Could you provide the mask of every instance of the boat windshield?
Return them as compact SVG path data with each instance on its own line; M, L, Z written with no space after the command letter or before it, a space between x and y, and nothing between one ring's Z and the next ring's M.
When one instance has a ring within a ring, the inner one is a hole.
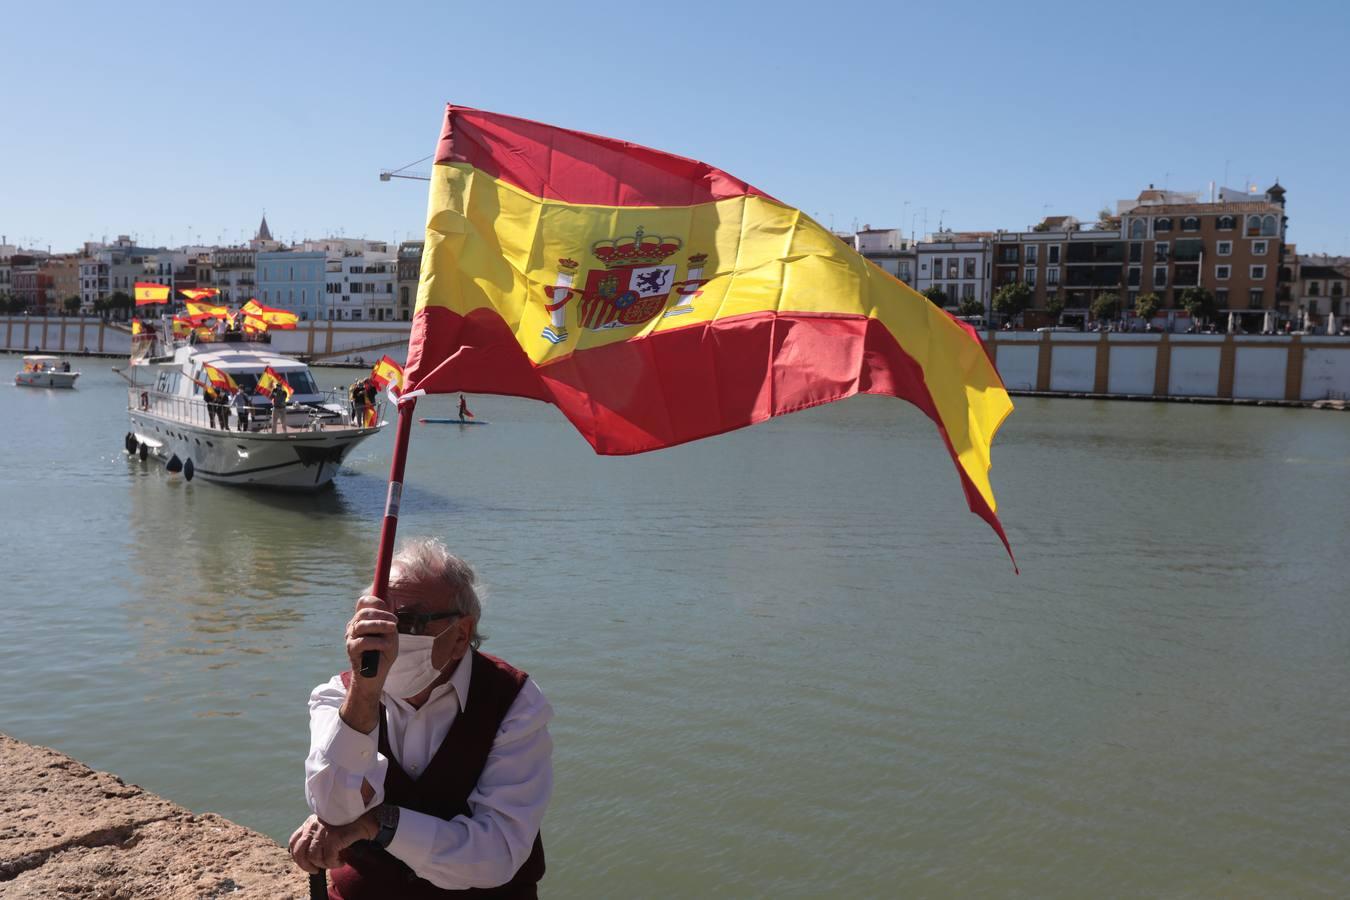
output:
M295 371L281 371L282 375L297 394L315 394L319 392L310 373L304 369ZM230 370L230 375L243 391L249 394L255 394L261 372L246 372Z

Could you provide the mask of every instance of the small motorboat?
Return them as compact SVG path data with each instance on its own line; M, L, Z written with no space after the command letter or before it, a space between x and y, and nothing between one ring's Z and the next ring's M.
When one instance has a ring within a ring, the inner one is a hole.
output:
M15 383L18 386L73 389L80 373L71 369L69 363L63 361L58 357L50 355L28 355L23 357L23 369L15 375Z

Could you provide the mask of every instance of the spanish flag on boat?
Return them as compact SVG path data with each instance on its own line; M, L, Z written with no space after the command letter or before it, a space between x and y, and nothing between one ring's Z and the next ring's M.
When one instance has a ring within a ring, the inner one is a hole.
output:
M402 390L404 381L404 369L388 356L384 355L372 368L371 377L380 389L384 389L391 383L396 393Z
M1006 542L989 478L991 441L1013 406L976 333L853 250L804 213L711 165L612 139L463 107L448 106L433 166L424 259L407 365L407 391L501 393L554 403L600 454L629 454L677 445L860 393L886 394L910 401L934 422L956 466L968 503Z
M134 300L136 306L140 306L166 303L170 301L171 290L170 286L153 283L135 282L134 287Z
M199 325L210 319L218 318L225 319L230 315L227 307L201 302L189 301L184 304L187 316L193 323Z
M227 390L233 393L239 390L238 385L229 373L209 364L203 364L202 371L212 386L218 389Z
M267 326L281 330L294 330L299 318L297 314L285 310L263 306L255 299L250 299L242 308L242 312L247 316L255 317L265 322Z
M258 380L257 392L270 398L276 389L281 389L288 399L294 394L294 390L280 373L268 365Z
M198 288L194 289L180 289L179 293L193 301L199 301L218 296L220 291L214 288Z

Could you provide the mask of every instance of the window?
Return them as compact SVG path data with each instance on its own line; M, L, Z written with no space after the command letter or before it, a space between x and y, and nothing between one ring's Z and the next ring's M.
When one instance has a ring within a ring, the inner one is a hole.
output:
M1132 287L1139 287L1141 282L1142 268L1138 266L1132 266L1128 268L1127 279L1127 286Z
M1216 253L1220 256L1227 256L1231 255L1232 249L1232 241L1219 241L1216 245Z
M1130 219L1129 232L1130 239L1142 239L1147 237L1147 220L1140 218Z
M288 266L288 280L294 281L294 266Z
M1229 300L1229 292L1227 288L1220 288L1215 290L1215 300L1217 309L1224 309L1228 308Z
M1277 224L1275 215L1267 215L1263 217L1261 225L1261 236L1275 236L1277 233Z
M1229 265L1217 265L1215 268L1215 276L1217 280L1228 280L1230 276L1231 268Z
M964 277L969 278L973 278L977 277L977 260L973 257L966 257L964 260Z
M1173 261L1182 261L1191 262L1200 260L1203 249L1203 241L1199 239L1180 239L1175 242L1172 255Z
M1264 290L1259 288L1254 288L1249 291L1249 308L1258 309L1264 307Z
M1187 232L1198 232L1200 229L1200 221L1198 217L1192 216L1183 217L1182 224L1182 231Z
M1166 242L1155 243L1154 251L1155 263L1164 263L1168 261L1169 257L1169 244Z
M294 289L288 289L288 303L293 304L294 302Z
M1251 215L1247 217L1246 232L1247 236L1259 236L1261 225L1260 217L1256 215Z
M999 262L1004 263L1017 263L1019 260L1018 246L1004 246L1000 247L999 254Z
M1140 263L1142 260L1142 243L1135 242L1130 244L1129 249L1129 262L1134 263Z
M1267 252L1268 242L1264 241L1254 241L1252 244L1252 255L1265 255Z
M1330 295L1334 297L1339 297L1343 295L1344 291L1344 282L1337 281L1332 283L1331 288Z
M263 301L266 305L269 301L269 292L265 289L263 292Z
M1230 231L1235 229L1235 220L1233 216L1227 215L1219 217L1217 221L1217 228L1221 231Z
M1160 233L1172 231L1172 220L1167 217L1162 217L1155 220L1154 225L1155 234Z
M1250 268L1250 276L1252 280L1264 280L1266 276L1266 265L1252 265Z
M974 300L975 285L971 284L964 284L962 287L962 298L966 300Z
M1024 270L1024 278L1025 282L1028 286L1033 287L1036 285L1036 269L1029 267Z
M400 303L405 306L409 303L409 288L406 286L400 286ZM908 279L907 267L902 270L904 280Z
M1025 259L1026 264L1033 265L1037 263L1038 251L1038 247L1035 245L1026 246Z
M1048 267L1046 270L1046 283L1047 287L1052 286L1056 286L1059 284L1060 276L1060 269L1057 267Z
M947 277L954 279L960 277L960 261L958 257L952 257L948 259Z
M1320 282L1313 281L1308 283L1308 296L1313 297L1320 296Z
M1058 265L1060 261L1060 245L1054 244L1047 247L1047 265Z
M1164 287L1167 283L1167 266L1155 266L1153 283L1155 287Z
M942 257L934 257L932 262L933 268L933 278L938 278L942 277L943 265L943 261Z
M1181 287L1187 287L1198 286L1199 282L1199 264L1180 264L1175 267L1174 274L1174 285Z

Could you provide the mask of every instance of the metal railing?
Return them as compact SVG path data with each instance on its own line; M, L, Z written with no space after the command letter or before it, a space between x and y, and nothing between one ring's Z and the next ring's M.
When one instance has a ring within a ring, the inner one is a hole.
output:
M128 410L202 428L235 431L239 431L239 410L231 404L210 406L204 399L160 392L147 387L133 386L128 388ZM345 392L329 391L307 396L319 398L286 404L281 424L288 432L301 431L348 430L366 426L366 407L353 411L353 404ZM273 428L273 409L270 403L265 405L250 404L246 432L271 432ZM384 411L384 401L378 398L373 405L373 423L381 422Z

